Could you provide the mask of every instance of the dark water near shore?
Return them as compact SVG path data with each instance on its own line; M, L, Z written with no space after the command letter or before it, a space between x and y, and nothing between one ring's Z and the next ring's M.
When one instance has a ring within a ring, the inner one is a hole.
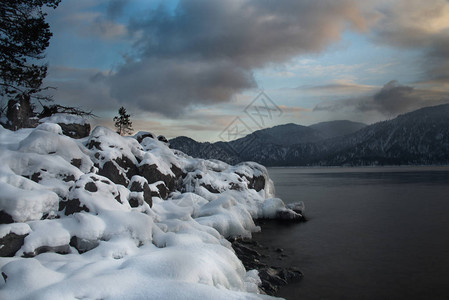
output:
M288 256L282 262L286 265L298 267L304 274L304 278L281 289L278 295L287 299L449 299L449 167L384 167L380 168L272 168L268 170L276 186L276 194L286 202L304 201L309 222L292 225L268 224L263 227L263 234L256 235L255 239L267 245L283 248Z

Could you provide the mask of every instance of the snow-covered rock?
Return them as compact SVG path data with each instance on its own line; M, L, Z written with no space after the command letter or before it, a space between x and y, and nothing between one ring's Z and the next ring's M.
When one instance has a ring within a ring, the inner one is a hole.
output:
M177 298L198 299L260 299L269 297L258 294L259 279L255 271L246 270L226 238L235 236L250 237L251 233L261 229L253 223L255 218L273 218L283 214L296 214L279 199L275 198L273 185L264 167L255 163L244 163L234 166L215 160L195 159L179 151L170 149L167 141L149 133L142 132L133 137L123 137L104 127L98 127L85 139L73 139L62 134L64 130L52 119L34 129L24 129L13 132L0 127L0 219L0 254L5 257L0 257L0 299L104 299L172 299Z
M49 117L43 118L39 122L44 124L49 123L53 123L58 124L61 128L63 134L68 136L72 138L78 139L83 138L89 135L91 129L90 125L84 117L78 115L61 113L56 113Z

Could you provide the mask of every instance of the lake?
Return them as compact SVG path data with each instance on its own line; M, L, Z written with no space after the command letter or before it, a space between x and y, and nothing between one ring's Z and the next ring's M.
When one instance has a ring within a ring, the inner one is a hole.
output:
M287 299L449 299L449 167L368 167L364 168L270 168L269 173L275 184L277 196L287 203L304 201L309 222L291 225L269 223L263 227L263 232L255 235L254 239L269 246L283 248L286 255L282 264L298 267L304 274L304 278L281 289L278 295Z

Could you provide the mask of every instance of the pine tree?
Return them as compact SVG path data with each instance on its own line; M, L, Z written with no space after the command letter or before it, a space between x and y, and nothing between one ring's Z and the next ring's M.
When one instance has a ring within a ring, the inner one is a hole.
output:
M44 6L56 8L61 0L8 0L0 2L0 95L12 98L21 98L26 99L35 98L39 100L48 100L51 98L44 96L38 94L48 88L42 87L42 83L47 73L47 65L38 63L45 57L43 54L45 50L49 45L49 41L52 35L50 31L49 25L45 20L46 14L42 10Z
M56 8L61 0L1 0L0 5L0 96L9 100L6 113L8 120L7 127L15 130L24 127L33 127L35 121L31 120L34 115L34 106L30 101L34 99L47 101L52 100L50 96L42 95L41 92L46 90L50 87L42 87L43 81L47 74L47 65L40 62L45 58L43 53L49 45L49 41L52 35L49 25L45 20L46 14L41 10L45 7Z
M128 134L130 134L133 130L132 126L132 122L130 120L130 115L126 113L126 109L122 106L119 110L119 115L114 117L113 120L116 123L114 124L117 129L117 133L121 135Z

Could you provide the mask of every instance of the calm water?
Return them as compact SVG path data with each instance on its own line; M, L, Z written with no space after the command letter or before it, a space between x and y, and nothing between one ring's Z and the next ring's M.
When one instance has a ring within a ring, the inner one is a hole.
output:
M306 275L303 279L282 289L279 296L289 299L449 299L449 167L403 167L385 168L272 168L268 170L275 183L277 196L288 202L304 201L309 222L287 226L273 224L265 226L263 233L256 236L259 241L284 249L289 256L283 263L297 267Z

